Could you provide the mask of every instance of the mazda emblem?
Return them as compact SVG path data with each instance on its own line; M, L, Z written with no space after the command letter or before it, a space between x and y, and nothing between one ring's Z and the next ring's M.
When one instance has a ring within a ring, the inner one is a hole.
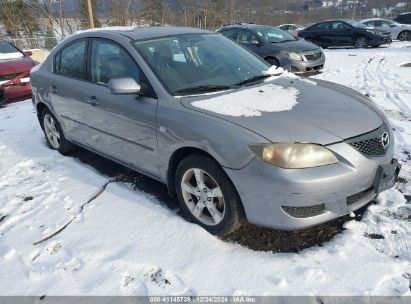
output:
M383 148L385 149L389 146L390 140L388 132L384 132L381 137L381 140Z

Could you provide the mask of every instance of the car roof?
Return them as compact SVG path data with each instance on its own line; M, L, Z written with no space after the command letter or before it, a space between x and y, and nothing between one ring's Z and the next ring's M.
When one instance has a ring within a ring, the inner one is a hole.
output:
M220 28L222 29L229 28L249 28L249 29L253 28L270 27L274 27L276 26L267 25L263 25L251 23L233 23L235 24L230 24L224 25Z
M160 27L143 27L133 26L131 27L107 27L91 29L74 33L79 35L86 36L90 33L94 33L98 32L99 34L104 33L115 33L124 36L128 37L134 40L142 40L152 38L157 38L176 35L187 34L199 34L212 33L212 32L196 28L182 27L168 27L164 26Z

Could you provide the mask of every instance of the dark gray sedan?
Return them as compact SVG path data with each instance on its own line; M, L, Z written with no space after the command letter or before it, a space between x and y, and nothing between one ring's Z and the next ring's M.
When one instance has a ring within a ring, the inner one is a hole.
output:
M324 66L325 62L325 56L320 47L303 39L295 37L289 33L277 27L253 24L241 23L224 26L218 31L225 36L239 43L258 55L272 65L280 67L294 73L303 73L321 70Z
M95 152L167 184L170 194L177 198L186 217L202 226L213 234L222 235L237 229L244 220L263 226L282 229L298 229L322 223L349 213L363 206L381 192L393 186L400 167L393 158L394 138L388 122L366 97L350 89L327 82L301 79L291 74L280 74L256 55L221 35L197 29L170 28L131 28L89 31L71 36L54 49L43 64L32 71L31 78L34 105L49 145L65 155L78 145Z

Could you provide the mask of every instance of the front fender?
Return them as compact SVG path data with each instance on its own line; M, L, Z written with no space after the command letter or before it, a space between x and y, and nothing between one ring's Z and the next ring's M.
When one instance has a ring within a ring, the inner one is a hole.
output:
M158 150L161 178L166 182L169 161L174 152L182 148L194 148L205 152L213 157L223 167L234 169L241 169L251 162L254 156L248 149L248 145L254 143L267 142L267 140L251 131L220 118L185 108L180 104L176 107L159 106L158 111Z

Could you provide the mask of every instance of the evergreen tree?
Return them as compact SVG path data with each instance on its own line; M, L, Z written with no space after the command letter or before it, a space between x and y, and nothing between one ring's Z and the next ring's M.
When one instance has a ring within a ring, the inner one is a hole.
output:
M47 26L46 37L45 42L45 46L44 46L46 50L51 51L57 44L57 40L54 33L53 29L49 26Z

